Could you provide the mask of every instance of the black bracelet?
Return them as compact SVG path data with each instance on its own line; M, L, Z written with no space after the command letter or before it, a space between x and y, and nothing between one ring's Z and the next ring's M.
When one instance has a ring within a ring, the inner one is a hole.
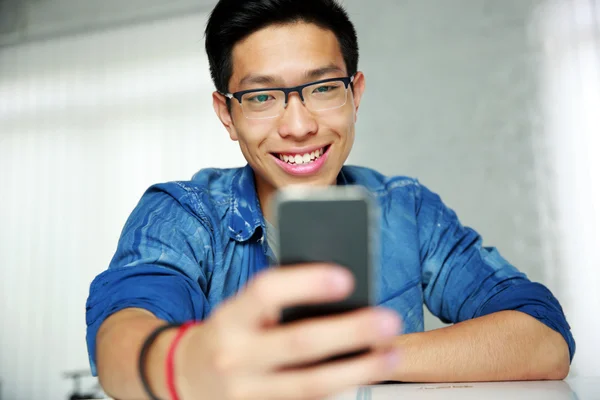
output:
M146 361L150 348L160 334L169 329L173 328L177 328L181 326L181 324L168 324L160 326L153 331L151 333L145 340L141 349L138 361L138 370L141 382L144 389L146 393L150 398L152 400L160 400L152 391L149 383L147 378L145 369Z

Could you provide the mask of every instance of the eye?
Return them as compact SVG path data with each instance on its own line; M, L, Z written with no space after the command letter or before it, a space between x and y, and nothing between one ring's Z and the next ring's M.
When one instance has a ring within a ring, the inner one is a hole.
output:
M335 86L320 86L314 90L314 93L326 93L331 91L335 89L337 87Z
M252 96L248 98L248 101L258 103L263 103L268 101L269 100L273 99L273 97L267 94L260 94L258 95Z

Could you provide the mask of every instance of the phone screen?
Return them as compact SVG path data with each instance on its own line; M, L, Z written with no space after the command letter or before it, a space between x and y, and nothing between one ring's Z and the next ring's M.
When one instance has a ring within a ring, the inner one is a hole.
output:
M334 189L327 196L309 195L296 199L289 197L279 202L277 209L277 220L279 235L279 244L278 255L281 266L319 262L332 263L345 267L353 274L355 281L354 291L349 297L339 302L314 305L302 305L285 309L281 319L282 323L346 312L373 305L373 287L374 269L373 261L374 231L371 204L363 195L348 196Z

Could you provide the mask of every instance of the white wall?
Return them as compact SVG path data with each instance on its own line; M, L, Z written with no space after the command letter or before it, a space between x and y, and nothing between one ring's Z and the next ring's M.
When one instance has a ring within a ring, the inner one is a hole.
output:
M600 38L600 2L594 6L590 0L578 0L571 3L555 1L542 11L539 27L544 41L544 60L541 74L544 123L543 138L545 146L539 149L546 168L540 172L542 217L547 232L545 246L547 278L563 301L563 305L569 317L578 346L577 361L574 366L575 372L584 375L598 375L600 371L600 317L596 311L600 308L600 160Z
M0 312L3 328L0 332L0 376L4 383L4 399L63 399L71 384L61 378L61 371L88 368L85 341L85 304L91 279L108 265L124 222L144 190L154 182L188 178L201 167L243 165L243 159L214 116L210 95L212 86L201 44L205 15L197 15L166 22L8 49L0 52L0 203L0 252L3 256L0 271Z
M147 186L160 181L188 178L201 167L242 165L243 159L213 114L209 96L212 89L202 43L205 15L199 15L0 50L0 254L4 255L0 269L0 377L4 382L4 399L64 398L70 384L60 377L61 371L87 367L84 308L91 279L108 265L125 219ZM575 331L582 335L594 322L581 312L591 295L573 300L583 281L566 269L582 255L556 245L559 228L552 224L560 217L544 212L549 202L542 195L549 191L544 171L551 165L575 175L583 168L599 168L592 163L565 168L580 153L578 148L559 164L544 153L548 145L560 155L577 117L571 113L558 123L549 116L563 112L557 103L564 87L555 87L552 98L547 89L553 82L543 33L531 28L541 12L542 0L457 0L453 2L377 0L377 6L366 6L362 0L344 1L358 27L362 50L361 68L367 73L367 93L359 118L357 142L350 162L375 167L386 173L414 175L437 192L457 211L465 223L476 227L486 239L534 279L546 282L567 300L565 307ZM600 370L591 340L580 341L574 371L582 374ZM567 210L580 199L566 196L568 179L561 178L562 184L552 185L559 209ZM560 236L573 244L578 236L571 224ZM571 277L567 289L556 277L558 272ZM582 218L580 223L592 232L593 225ZM428 316L427 327L440 326ZM549 245L560 249L553 253L546 251ZM561 221L572 221L566 214ZM591 208L591 202L579 206Z

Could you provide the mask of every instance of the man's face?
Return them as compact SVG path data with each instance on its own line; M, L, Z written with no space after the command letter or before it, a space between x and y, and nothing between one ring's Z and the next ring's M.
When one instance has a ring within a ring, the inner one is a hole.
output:
M251 119L236 99L231 99L231 113L227 109L224 97L216 92L213 97L215 109L229 133L232 140L238 141L243 155L255 172L259 195L271 193L275 189L292 184L328 185L333 184L352 147L354 140L356 116L364 86L364 75L359 72L354 77L354 92L348 87L344 106L320 111L311 111L303 104L298 93L290 94L286 109L282 107L277 116L273 118ZM297 23L268 27L253 34L236 45L233 50L233 72L229 88L231 93L255 89L291 87L325 79L347 77L347 71L339 43L334 33L311 24ZM265 101L268 97L262 97L251 101Z

